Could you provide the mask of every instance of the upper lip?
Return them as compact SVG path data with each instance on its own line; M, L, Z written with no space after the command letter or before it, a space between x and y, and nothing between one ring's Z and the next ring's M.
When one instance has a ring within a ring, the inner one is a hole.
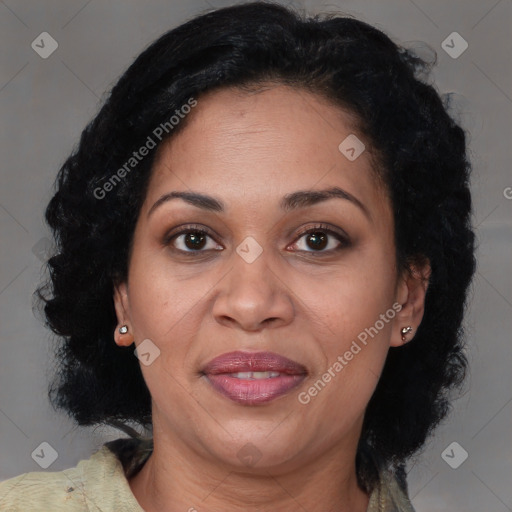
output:
M220 355L209 361L202 371L205 374L216 374L246 372L258 372L273 371L291 375L306 374L308 370L302 365L284 356L271 352L255 352L235 351Z

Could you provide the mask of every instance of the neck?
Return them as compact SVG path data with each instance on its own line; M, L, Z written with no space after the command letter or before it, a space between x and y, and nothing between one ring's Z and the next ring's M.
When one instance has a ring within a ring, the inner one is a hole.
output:
M355 467L355 446L349 450L344 442L339 447L319 456L314 460L304 461L300 464L262 468L250 467L245 468L222 463L189 448L182 440L164 435L163 431L155 428L153 440L154 451L138 474L128 481L135 498L146 512L202 512L276 512L326 510L334 510L338 512L366 512L370 497L358 486Z

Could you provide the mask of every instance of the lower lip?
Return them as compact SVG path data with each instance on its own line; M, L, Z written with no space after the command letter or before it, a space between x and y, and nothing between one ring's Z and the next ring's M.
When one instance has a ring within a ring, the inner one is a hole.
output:
M250 405L254 405L269 402L287 393L291 390L296 387L305 379L306 375L285 375L264 379L241 379L230 376L226 374L206 375L207 380L211 383L214 389L233 401L241 404Z

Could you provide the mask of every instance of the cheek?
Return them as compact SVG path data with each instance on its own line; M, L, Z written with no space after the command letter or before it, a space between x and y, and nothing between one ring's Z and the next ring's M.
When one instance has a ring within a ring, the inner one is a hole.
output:
M319 413L327 411L338 422L349 421L359 415L366 406L376 386L389 349L389 341L394 318L397 313L393 310L395 277L393 262L380 251L376 250L369 252L373 257L368 258L362 253L348 265L333 275L321 285L317 284L311 297L315 296L315 302L309 302L309 317L316 319L321 328L316 332L316 341L322 353L321 363L317 365L311 387L306 390L304 401L310 400L313 408Z
M321 276L316 276L316 279L302 278L296 282L302 282L303 287L297 291L307 305L310 312L310 317L316 318L320 324L324 326L322 332L326 334L334 346L338 346L341 341L348 342L365 329L374 325L376 321L392 307L394 301L396 280L393 262L381 251L376 248L372 250L365 250L353 254L346 264L340 266L333 271Z
M305 406L304 413L308 417L322 417L327 420L322 428L327 435L337 435L349 428L364 412L378 382L388 352L392 323L395 313L387 295L377 290L374 294L358 294L359 287L356 286L352 294L344 292L330 297L328 311L324 311L322 322L330 329L321 331L325 334L317 337L316 341L322 352L322 361L316 367L308 386L300 397L299 402Z
M169 338L173 338L173 332L179 330L183 318L190 312L200 299L202 295L200 286L187 286L187 282L181 282L174 269L167 263L163 254L140 253L134 254L130 266L129 287L131 319L134 325L136 339L150 338L158 345L167 343Z
M136 345L143 340L150 339L160 350L159 364L165 369L173 369L173 376L183 375L185 367L188 371L191 364L190 359L195 350L194 341L202 338L199 334L209 309L209 296L221 278L223 273L212 271L200 271L196 268L184 268L173 264L163 250L134 253L130 267L129 286L131 321L133 322Z

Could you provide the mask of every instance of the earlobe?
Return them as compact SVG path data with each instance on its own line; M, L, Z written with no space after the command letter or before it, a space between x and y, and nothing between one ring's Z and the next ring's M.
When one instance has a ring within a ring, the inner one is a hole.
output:
M127 324L122 325L117 327L114 333L114 339L117 345L122 346L130 346L134 341L134 337L129 328Z
M134 342L134 338L130 328L130 316L129 301L126 282L114 286L114 295L113 297L117 320L117 325L113 335L116 344L120 346L129 346Z
M431 273L431 268L428 261L424 261L421 265L417 264L410 265L410 268L403 272L397 288L397 300L402 307L395 317L390 343L390 346L397 347L409 342L413 339L423 318L425 303L425 299Z

